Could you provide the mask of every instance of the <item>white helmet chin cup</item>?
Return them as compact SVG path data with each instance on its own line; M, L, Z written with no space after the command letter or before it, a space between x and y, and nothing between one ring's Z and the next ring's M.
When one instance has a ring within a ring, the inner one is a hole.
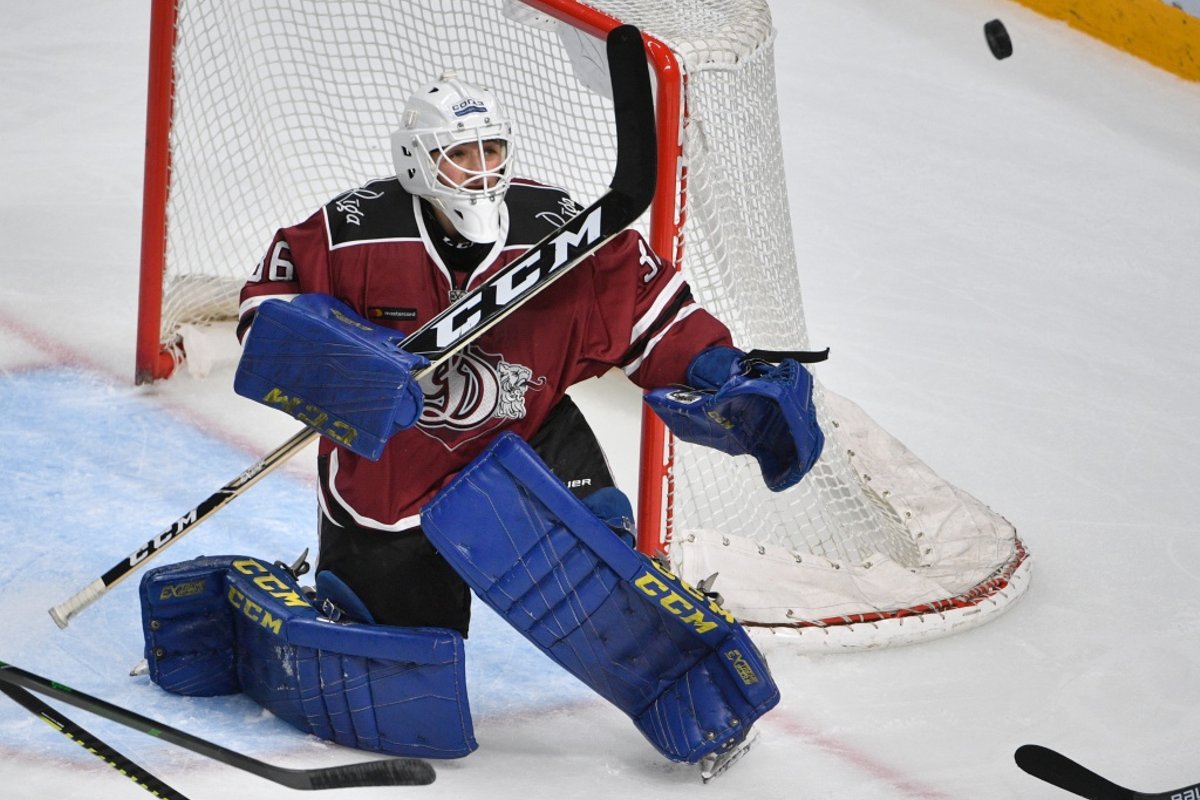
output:
M500 236L501 231L500 212L503 202L503 192L498 196L470 200L435 198L430 201L443 212L459 234L469 241L477 243L486 243L495 242Z
M450 71L439 79L419 90L409 98L403 111L401 125L391 136L393 159L399 181L406 190L429 201L442 211L461 235L474 242L496 241L500 230L500 209L510 181L513 150L511 125L491 91L462 82ZM458 169L464 176L458 184L450 183L438 169L442 161L448 159L447 151L463 145L480 148L481 164L485 142L501 142L504 156L498 165L478 171Z

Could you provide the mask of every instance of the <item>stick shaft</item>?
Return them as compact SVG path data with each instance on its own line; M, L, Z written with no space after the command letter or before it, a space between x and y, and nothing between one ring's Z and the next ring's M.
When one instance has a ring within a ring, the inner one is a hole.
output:
M184 795L169 786L137 764L21 687L0 680L0 691L41 719L54 729L93 754L155 797L165 800L189 800Z
M0 686L14 686L32 690L117 723L228 765L291 788L303 790L336 788L349 786L422 785L432 783L436 776L433 767L419 758L398 758L316 769L292 769L266 763L151 719L44 677L0 661Z
M298 432L287 441L190 510L157 535L142 545L64 602L51 608L49 613L60 629L65 629L72 618L88 607L120 582L136 571L143 564L173 544L304 448L318 435L316 431L307 428Z

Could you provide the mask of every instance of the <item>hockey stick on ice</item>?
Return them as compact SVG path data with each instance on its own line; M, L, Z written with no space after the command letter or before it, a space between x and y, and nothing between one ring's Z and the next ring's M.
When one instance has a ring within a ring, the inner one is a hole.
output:
M1037 745L1022 745L1014 754L1017 765L1030 775L1072 793L1090 800L1188 800L1200 797L1200 783L1165 792L1155 793L1144 793L1122 787L1100 776L1067 757L1051 749Z
M0 680L0 691L37 716L66 737L95 755L122 774L153 795L164 800L188 800L185 796L163 782L83 728L79 726L21 687Z
M309 769L293 769L268 764L166 725L87 694L0 661L0 688L7 689L12 686L24 687L69 704L117 723L176 745L273 782L298 790L318 790L350 787L427 785L435 780L436 774L433 767L424 760L412 758L398 758L362 762L348 765Z
M418 379L490 329L610 239L636 221L653 200L656 172L656 144L653 100L642 37L636 28L627 25L614 28L606 39L613 93L618 156L609 192L401 342L401 349L427 356L432 364L415 374ZM320 434L307 427L257 462L67 600L48 611L58 627L65 629L71 619L151 558L176 541L301 450Z

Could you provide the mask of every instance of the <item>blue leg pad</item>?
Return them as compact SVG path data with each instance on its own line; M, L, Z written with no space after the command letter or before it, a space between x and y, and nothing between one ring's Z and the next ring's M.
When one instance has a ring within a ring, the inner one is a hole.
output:
M456 631L438 628L409 628L368 624L337 624L320 616L291 576L273 564L241 555L197 559L147 572L141 584L145 652L152 680L167 691L194 696L243 692L277 716L303 731L346 746L396 755L431 758L457 758L476 750L466 689L463 639Z
M764 659L734 618L709 599L625 544L555 477L521 438L506 433L466 468L422 510L422 528L441 553L484 601L555 661L630 716L647 739L668 759L693 763L738 741L759 717L779 702L779 693Z

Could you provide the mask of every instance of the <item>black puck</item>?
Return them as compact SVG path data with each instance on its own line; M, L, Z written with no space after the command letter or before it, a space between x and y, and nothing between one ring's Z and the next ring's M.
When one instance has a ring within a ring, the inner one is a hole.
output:
M998 18L984 24L985 38L992 53L996 59L1000 60L1011 56L1013 52L1012 42L1004 25Z

